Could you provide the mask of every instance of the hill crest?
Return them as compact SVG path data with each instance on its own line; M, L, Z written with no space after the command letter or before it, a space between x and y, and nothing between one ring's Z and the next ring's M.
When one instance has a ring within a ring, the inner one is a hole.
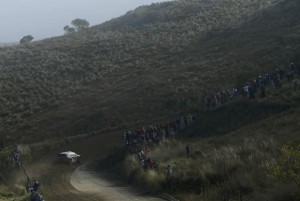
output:
M187 109L202 102L202 98L210 91L220 90L224 87L235 85L241 77L253 74L285 64L295 59L299 50L299 2L295 0L283 1L240 1L228 0L224 1L183 1L169 2L140 8L122 17L75 34L36 42L27 45L2 49L0 51L0 85L1 89L0 110L2 129L6 135L17 136L32 136L37 139L63 135L71 135L128 126L135 122L146 121L167 116ZM182 104L192 96L192 100L189 106ZM149 16L152 20L144 22L145 16ZM160 18L156 18L155 12L160 12ZM197 12L199 7L203 9L203 13ZM16 137L22 141L28 137ZM198 16L204 13L204 17Z

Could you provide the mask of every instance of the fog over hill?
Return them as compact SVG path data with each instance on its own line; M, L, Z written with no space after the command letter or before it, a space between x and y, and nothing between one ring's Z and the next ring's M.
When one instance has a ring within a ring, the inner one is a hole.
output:
M122 15L129 10L131 10L141 5L146 5L157 2L162 2L166 0L103 0L99 1L91 0L42 0L44 1L36 0L28 0L24 1L12 0L1 0L0 5L0 18L5 20L0 20L0 27L2 27L0 34L0 42L18 42L23 36L32 35L37 40L51 37L61 35L64 33L63 27L68 24L73 20L77 18L89 20L90 25L99 24L116 17Z
M7 43L1 42L0 43L0 47L6 47L11 46L19 44L18 43L10 42L5 42Z
M140 7L119 18L74 34L49 39L15 47L0 49L0 104L1 128L7 137L27 141L29 136L33 136L30 140L35 140L62 135L71 135L129 126L136 122L147 121L168 116L200 104L207 93L236 85L242 78L257 75L265 70L279 67L299 58L300 38L300 2L296 0L196 0L192 1L182 0Z

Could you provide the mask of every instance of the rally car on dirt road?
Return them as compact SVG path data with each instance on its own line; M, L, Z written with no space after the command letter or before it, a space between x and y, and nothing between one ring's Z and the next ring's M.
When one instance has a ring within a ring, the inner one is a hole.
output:
M71 163L69 164L76 163L80 163L80 155L79 155L74 152L70 151L65 151L67 152L62 152L57 155L57 158L58 162Z

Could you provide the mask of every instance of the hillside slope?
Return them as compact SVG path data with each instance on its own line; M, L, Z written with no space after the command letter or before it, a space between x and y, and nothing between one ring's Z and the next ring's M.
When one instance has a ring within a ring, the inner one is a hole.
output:
M135 122L145 121L170 115L170 111L176 112L187 109L186 100L192 105L199 104L208 91L222 89L236 84L241 76L258 75L258 72L280 66L298 58L300 51L300 2L296 0L276 1L277 0L237 1L230 0L222 1L213 0L207 1L183 1L162 3L136 9L119 18L76 34L49 39L22 46L0 49L0 104L1 130L7 138L29 141L39 140L49 137L71 135L131 125Z
M245 99L234 101L229 104L220 107L212 111L200 113L195 123L190 125L187 130L177 134L177 138L170 138L158 144L148 142L143 145L151 146L150 151L146 152L146 158L150 158L157 167L142 167L139 156L123 149L118 153L105 158L100 164L107 171L114 171L117 175L121 175L130 182L138 186L144 186L150 190L157 189L170 193L183 201L199 201L242 200L255 201L259 200L268 201L300 201L300 187L299 183L300 173L300 138L299 133L300 107L299 103L300 93L287 86L273 93L268 99L253 102ZM169 180L166 175L166 167L171 164L173 170ZM187 153L187 143L190 147Z

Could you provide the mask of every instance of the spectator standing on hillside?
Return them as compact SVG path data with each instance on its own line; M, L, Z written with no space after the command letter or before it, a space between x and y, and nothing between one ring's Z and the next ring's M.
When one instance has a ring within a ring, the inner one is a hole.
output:
M249 99L255 99L255 89L252 85L249 89Z
M157 162L153 162L153 167L155 171L159 174L160 174L159 168L159 164Z
M215 94L212 98L212 107L216 107L218 103L217 101L217 97Z
M296 64L298 65L295 65L295 73L299 75L300 73L300 64Z
M296 67L294 63L291 63L290 66L290 70L294 73L295 73Z
M20 154L16 149L13 153L13 162L16 168L20 168L21 164L20 159Z
M265 98L266 96L266 89L263 83L262 85L261 83L260 88L261 94L261 98Z
M187 120L189 126L190 125L193 123L193 118L192 114L188 114L187 117L188 122Z
M33 200L34 201L44 201L43 196L37 193L36 192L35 197Z
M292 76L292 71L288 71L287 76L288 83L289 82L293 81L292 80L293 74Z
M211 106L211 97L209 96L207 96L205 100L205 102L206 108L210 108Z
M284 74L284 70L280 69L282 70L279 70L279 79L282 80L283 80Z
M40 186L39 182L37 181L35 181L35 182L32 187L34 188L32 189L36 192L37 192Z
M244 97L248 97L249 91L249 87L246 83L246 85L244 85L243 90L243 95Z
M180 119L180 128L181 132L185 127L185 124L183 116L181 116Z
M141 159L140 162L141 167L145 170L146 170L146 163L144 159Z
M275 85L275 83L273 79L271 79L270 82L271 87L274 89L276 88Z
M191 148L190 144L187 144L186 147L186 154L188 158L190 156Z
M37 193L35 191L31 191L31 193L30 197L31 201L36 201L37 199Z
M293 81L293 88L296 92L297 91L299 83L300 82L296 79L294 80Z
M138 153L138 156L140 160L144 159L145 158L145 154L143 150L141 148Z
M153 162L149 156L148 159L146 161L147 168L148 170L153 169Z
M166 171L167 179L167 181L169 181L172 174L172 166L170 165L168 165L165 171Z
M178 133L178 129L177 125L175 121L174 121L170 124L172 124L172 128L173 128L174 135L177 135Z
M164 141L165 139L165 129L161 126L160 126L158 135L161 141Z
M188 117L186 115L182 118L184 119L184 123L185 127L188 127Z

